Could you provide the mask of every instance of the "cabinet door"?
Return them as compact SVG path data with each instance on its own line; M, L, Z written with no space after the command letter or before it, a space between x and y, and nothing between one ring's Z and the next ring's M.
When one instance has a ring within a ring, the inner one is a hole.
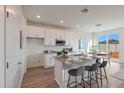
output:
M49 32L50 31L46 29L45 32L45 45L51 45L51 38L49 37L51 37Z
M55 45L56 34L55 30L47 29L46 28L45 35L45 45Z
M74 38L73 36L73 32L70 32L66 31L65 33L66 45L71 45L72 47Z
M4 6L0 5L0 88L3 88L4 86Z
M33 26L28 26L30 25L27 26L28 30L28 36L27 37L42 38L44 38L44 28Z
M32 27L28 26L27 28L28 32L28 36L26 37L36 37L34 30L32 30Z
M46 65L47 67L51 66L52 62L51 56L52 55L48 54L46 56Z
M61 30L56 30L56 35L57 33L56 38L56 39L61 40L65 40L65 31Z
M47 67L52 67L54 64L54 58L52 54L47 54L46 57L46 63Z
M78 32L73 32L73 40L72 38L73 42L72 40L73 48L74 49L72 50L77 51L79 50L79 46L80 34Z
M45 68L52 67L54 66L54 57L58 55L56 54L44 54L43 58L44 56L43 60L44 58L43 62L44 60L43 64Z
M44 38L46 36L44 35L45 29L44 28L38 27L37 28L35 31L37 31L36 36L38 36L40 38Z

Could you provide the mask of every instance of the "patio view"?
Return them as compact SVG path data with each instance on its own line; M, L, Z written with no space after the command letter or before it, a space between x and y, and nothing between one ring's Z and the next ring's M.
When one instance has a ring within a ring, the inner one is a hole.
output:
M117 59L119 58L119 34L109 34L107 35L102 35L98 36L98 50L102 52L106 52L111 53L111 57Z

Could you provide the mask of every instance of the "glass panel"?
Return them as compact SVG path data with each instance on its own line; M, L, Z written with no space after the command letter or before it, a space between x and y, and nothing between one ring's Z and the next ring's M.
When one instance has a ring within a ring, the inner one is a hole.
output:
M98 36L98 45L99 51L104 52L106 51L106 45L107 41L106 43L107 39L106 41L106 35L100 35L102 36Z
M88 48L88 40L80 40L80 49L87 50Z
M110 36L109 34L109 38L108 41L109 39L108 43L111 44L119 44L119 34L111 34Z
M119 34L110 34L108 37L108 49L109 53L112 53L112 58L119 58Z

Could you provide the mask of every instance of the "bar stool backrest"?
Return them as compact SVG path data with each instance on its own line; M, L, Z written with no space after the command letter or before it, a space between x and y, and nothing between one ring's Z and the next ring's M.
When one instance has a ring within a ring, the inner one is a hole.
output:
M91 66L91 71L94 71L98 69L98 64L96 63Z
M100 60L100 58L97 58L96 61L96 63L101 63Z
M86 66L83 66L79 67L76 74L77 76L81 76L84 75L85 67Z
M107 65L107 61L103 61L101 64L101 67L106 67Z

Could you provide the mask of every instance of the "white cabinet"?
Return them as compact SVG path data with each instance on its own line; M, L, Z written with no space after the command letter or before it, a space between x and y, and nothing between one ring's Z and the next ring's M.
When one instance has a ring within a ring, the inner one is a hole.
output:
M65 40L65 31L61 30L56 30L56 39L61 40Z
M40 27L34 26L30 26L28 25L27 27L28 33L27 37L42 38L45 38L45 29Z
M58 55L56 54L45 54L44 52L43 57L43 64L44 68L54 67L54 57Z
M43 44L48 45L55 45L56 35L56 31L55 30L47 29L45 31L45 43Z
M71 45L72 46L73 45L73 41L75 37L73 37L73 32L66 31L65 34L66 45Z
M80 33L76 32L78 33L74 32L73 33L73 38L74 36L73 41L73 49L74 51L78 51L79 49L79 43L80 37Z

